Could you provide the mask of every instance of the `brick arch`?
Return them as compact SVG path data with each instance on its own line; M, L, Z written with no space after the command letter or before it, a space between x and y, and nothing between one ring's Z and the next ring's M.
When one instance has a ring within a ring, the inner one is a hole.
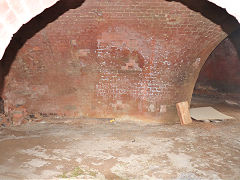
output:
M0 0L0 35L1 39L0 48L0 59L2 58L3 54L11 39L13 34L17 32L21 26L29 21L34 17L39 14L47 8L55 4L58 0L33 0L35 1L29 0Z
M215 96L218 97L222 97L222 93L224 93L226 97L232 97L239 98L240 94L237 92L240 92L240 59L240 28L231 34L218 45L207 59L201 70L194 90L194 94Z
M1 59L3 55L5 50L11 39L13 34L17 32L20 27L27 22L47 8L55 4L55 3L60 0L33 0L35 1L27 0L0 0L0 35L1 39L0 48L0 59ZM223 2L222 1L220 2L216 0L208 0L211 2L215 3L219 6L227 9L228 12L233 15L240 21L240 11L238 7L239 7L239 2L231 2L231 3L227 0Z
M186 100L191 101L192 93L200 71L201 71L202 67L210 55L219 44L230 34L240 27L239 20L240 22L240 11L236 11L237 7L239 7L239 2L233 2L231 6L226 1L221 3L214 0L193 0L189 1L185 0L167 0L170 2L176 2L180 3L193 11L198 13L209 21L208 28L213 28L215 33L209 33L206 29L202 37L206 37L205 38L197 40L195 45L192 43L192 47L184 52L184 56L181 58L187 57L189 65L182 69L182 74L185 74L180 76L187 77L189 86L184 90L184 94L186 98L181 98ZM226 6L226 10L222 9ZM184 73L185 70L188 73ZM192 34L194 37L195 33ZM191 54L193 56L188 56ZM214 4L215 2L217 6Z

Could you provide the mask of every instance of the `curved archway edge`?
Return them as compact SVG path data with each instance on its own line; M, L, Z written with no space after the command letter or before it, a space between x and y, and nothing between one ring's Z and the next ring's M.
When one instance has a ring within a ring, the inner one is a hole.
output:
M0 35L1 39L0 48L0 59L1 59L4 53L6 48L10 42L12 38L13 34L14 34L18 31L21 26L29 21L34 17L39 14L47 8L48 8L54 5L58 0L33 0L35 1L27 0L20 0L18 1L14 0L0 0Z

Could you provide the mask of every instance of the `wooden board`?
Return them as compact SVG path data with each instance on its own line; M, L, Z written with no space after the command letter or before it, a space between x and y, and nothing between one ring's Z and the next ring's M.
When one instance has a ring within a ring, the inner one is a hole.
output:
M181 102L176 104L177 111L181 124L183 125L192 123L192 121L189 110L189 105L187 101L183 102Z

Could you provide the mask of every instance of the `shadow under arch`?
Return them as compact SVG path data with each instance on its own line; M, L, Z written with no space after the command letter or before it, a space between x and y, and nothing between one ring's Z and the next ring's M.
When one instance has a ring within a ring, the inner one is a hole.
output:
M240 28L239 28L233 32L219 43L217 47L213 50L206 60L201 69L194 87L193 96L198 96L218 98L228 98L237 100L238 98L240 101L240 41Z
M180 3L193 11L200 13L201 15L211 21L211 22L220 26L223 32L225 32L226 36L224 37L220 37L223 39L219 39L219 43L215 45L209 49L206 49L206 52L204 52L206 55L202 60L199 70L199 71L194 73L193 80L192 89L191 94L192 94L200 72L207 59L217 46L229 35L234 32L239 28L240 28L240 24L236 19L235 17L231 15L224 9L220 7L213 3L206 0L167 0L165 1L172 2L176 2ZM233 39L230 39L235 46L235 49L237 46L236 41L235 43ZM238 54L239 56L239 51Z
M228 36L233 33L233 34L237 32L237 29L240 29L240 24L235 17L229 14L228 13L226 10L220 7L213 3L206 0L165 0L169 2L175 1L173 2L178 2L186 6L190 9L196 12L199 12L200 14L208 19L214 23L220 26L221 26L221 28ZM238 41L237 43L234 39L235 38L230 38L230 39L235 46L236 49L239 49L240 45ZM240 58L240 50L238 50L238 55Z
M85 1L86 0L60 0L54 5L49 8L45 9L42 13L32 18L29 22L25 24L14 34L12 39L10 43L6 49L2 59L0 62L0 97L2 96L2 92L4 87L4 80L5 78L8 74L12 64L15 59L18 52L20 48L24 45L26 41L32 37L38 32L45 27L50 23L56 20L60 16L66 12L71 9L75 9L81 6Z
M232 42L235 47L238 54L239 59L240 61L240 29L239 27L236 31L232 32L229 36L230 41Z

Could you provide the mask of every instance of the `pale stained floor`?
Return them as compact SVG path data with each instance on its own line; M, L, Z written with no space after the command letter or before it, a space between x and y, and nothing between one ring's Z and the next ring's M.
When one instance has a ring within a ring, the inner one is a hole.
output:
M120 122L105 120L94 120L84 121L80 119L68 120L61 119L56 123L45 120L45 123L30 123L18 127L6 128L0 129L0 179L60 179L64 178L75 179L183 179L240 179L240 107L232 106L215 101L214 103L203 99L195 99L193 102L193 107L197 107L211 104L215 108L220 111L236 118L235 120L227 120L223 122L215 123L201 123L195 122L190 125L182 126L178 124L174 125L164 125Z

